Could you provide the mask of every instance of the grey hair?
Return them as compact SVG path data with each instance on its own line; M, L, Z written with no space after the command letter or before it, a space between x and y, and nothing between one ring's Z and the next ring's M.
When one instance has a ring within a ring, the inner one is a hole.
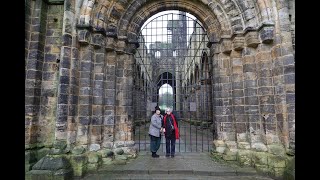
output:
M172 112L171 108L166 108L166 112Z

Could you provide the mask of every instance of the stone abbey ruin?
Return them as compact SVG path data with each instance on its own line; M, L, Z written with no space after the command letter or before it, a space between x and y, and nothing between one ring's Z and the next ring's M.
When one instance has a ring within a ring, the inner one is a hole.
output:
M25 0L25 170L27 179L35 179L40 175L49 179L53 176L65 179L82 176L104 165L122 163L129 158L134 158L142 151L148 151L147 139L142 139L144 135L142 130L147 127L156 105L162 107L172 107L180 121L185 145L181 140L181 153L208 151L215 157L249 166L278 178L294 179L295 143L295 0ZM201 132L205 135L206 141L197 138ZM197 147L189 145L189 141L195 141ZM202 150L198 148L197 143L201 144ZM191 127L198 130L191 132Z

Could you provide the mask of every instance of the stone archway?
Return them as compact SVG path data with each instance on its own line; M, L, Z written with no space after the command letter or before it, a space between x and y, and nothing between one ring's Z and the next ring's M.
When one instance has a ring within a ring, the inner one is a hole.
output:
M36 1L27 1L28 7L36 12L27 15L48 25L44 28L30 28L25 30L31 34L28 43L37 39L40 45L34 49L30 44L27 48L26 90L26 151L36 153L38 148L46 147L46 152L50 147L55 153L65 154L75 149L84 149L91 153L105 149L116 149L121 148L127 153L132 152L132 115L133 103L131 98L134 78L132 74L133 52L137 50L137 34L143 23L155 13L165 10L180 10L189 12L198 18L207 30L209 41L208 61L213 71L213 88L212 92L214 103L212 110L216 123L217 137L215 144L216 151L225 154L228 158L233 159L246 150L276 153L274 149L294 150L295 139L294 59L289 14L288 4L279 0L248 0L244 1L234 0L193 1L185 0L147 1L143 0L131 1L95 0L71 1ZM25 162L30 166L40 159L35 158ZM44 17L34 10L43 10ZM251 164L244 157L243 164ZM79 176L84 172L80 171L73 174ZM56 32L60 40L56 40ZM284 154L282 150L277 152ZM84 158L81 162L87 162Z

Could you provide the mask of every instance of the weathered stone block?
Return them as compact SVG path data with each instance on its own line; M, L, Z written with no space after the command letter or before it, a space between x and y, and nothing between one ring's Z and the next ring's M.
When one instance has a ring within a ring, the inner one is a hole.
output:
M236 161L237 159L237 151L236 150L234 151L229 151L229 150L225 152L222 156L224 160L229 161Z
M267 165L254 164L256 170L261 173L266 174L270 174L270 167L269 169Z
M244 149L249 150L251 148L250 143L246 142L239 142L238 145L238 149Z
M26 173L26 180L37 180L39 179L44 180L52 180L53 178L53 171L49 170L32 170Z
M102 149L100 152L103 158L106 157L113 157L114 156L114 152L110 149Z
M284 149L283 145L279 144L272 144L267 146L268 148L268 152L272 154L281 156L285 155L285 147Z
M54 156L49 156L47 155L41 159L34 165L32 169L35 170L50 170L54 171L60 169L66 169L70 168L71 165L69 161L63 156L58 156L52 157Z
M90 163L88 164L87 165L87 170L90 171L96 171L98 169L99 165L100 164L94 163L95 164Z
M89 44L89 43L91 39L91 34L88 30L84 29L86 30L79 30L78 33L78 39L79 43L84 44Z
M107 165L111 165L113 160L114 159L107 157L109 158L102 158L102 164Z
M37 159L40 159L49 154L50 150L49 148L43 148L37 151Z
M237 149L237 143L234 141L225 141L226 147L229 149Z
M244 48L245 38L241 35L236 35L236 34L232 36L231 39L233 47L234 50L239 51L243 49Z
M272 42L273 42L274 36L274 25L272 24L264 24L259 28L259 32L260 38L263 44L264 43L268 44Z
M252 160L255 166L256 165L266 165L267 167L268 163L268 160L269 156L272 156L268 153L264 152L253 152L252 155Z
M243 150L239 149L237 154L237 158L241 165L250 166L251 166L252 152L249 150Z
M258 32L256 31L247 30L246 32L245 30L244 37L245 35L245 40L247 47L251 47L256 48L260 43L258 36Z
M124 152L125 151L121 148L118 148L113 151L118 155L122 155Z
M268 150L266 145L262 143L258 142L254 142L256 143L252 143L252 149L258 152L267 152Z
M246 133L237 133L237 142L248 142L248 134Z
M91 44L94 45L95 48L101 48L104 44L105 43L104 36L102 34L98 33L92 35Z
M88 156L88 162L91 163L98 163L99 160L101 155L96 153L90 153Z
M276 168L285 168L286 166L286 158L283 156L279 156L272 155L268 156L268 163L269 167Z
M230 53L232 50L232 44L231 39L227 38L221 38L220 43L220 48L221 52L226 53Z

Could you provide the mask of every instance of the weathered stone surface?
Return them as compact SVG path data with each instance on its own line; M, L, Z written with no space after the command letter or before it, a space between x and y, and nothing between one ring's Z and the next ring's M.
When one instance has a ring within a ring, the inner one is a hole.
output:
M239 142L238 145L238 149L250 149L251 148L250 143L246 142Z
M264 152L268 151L268 150L266 145L262 143L256 142L257 143L252 143L252 149L253 149L258 152Z
M94 171L98 170L99 165L95 163L96 164L92 164L91 163L87 164L87 170L90 171Z
M267 167L268 163L268 159L271 155L269 153L263 152L253 152L252 155L252 160L255 165L266 165Z
M118 155L122 155L124 152L124 150L120 148L118 148L113 151Z
M37 151L37 159L41 159L42 158L50 153L50 149L48 148L43 148Z
M97 151L101 148L100 145L101 144L91 144L89 148L89 151Z
M232 41L233 49L237 51L239 51L243 49L245 44L245 38L241 35L234 35L231 39Z
M241 165L250 166L251 166L252 152L249 150L243 150L239 149L238 151L237 158Z
M87 169L88 157L85 155L74 155L70 157L70 163L72 164L73 174L75 176L80 176L80 177L84 175L85 174Z
M32 169L35 170L49 170L53 171L61 169L66 169L70 168L71 164L70 163L65 157L61 156L56 157L50 156L46 156L41 159L34 165Z
M246 45L249 47L251 47L256 48L260 43L258 36L258 32L254 31L247 31L244 33Z
M88 156L88 162L91 163L98 163L98 162L100 158L100 154L94 153L90 153Z
M231 39L222 38L220 42L221 46L220 45L221 51L221 52L226 53L230 53L232 50L232 44Z
M102 158L102 163L105 165L111 165L113 160L112 158Z
M275 155L284 156L285 154L285 149L283 145L281 144L272 144L267 146L268 148L268 152Z
M89 44L91 39L91 33L87 30L79 30L78 33L78 39L79 43L85 44Z
M54 144L53 148L54 146L54 148L64 150L67 146L67 142L65 141L56 141Z
M237 150L228 150L224 152L223 156L222 156L224 160L229 161L236 161L237 159Z
M53 178L53 173L55 173L51 170L32 170L26 173L26 180L31 180L38 179L49 180Z
M85 152L85 148L81 146L80 147L76 147L72 150L72 154L79 155Z
M286 158L283 156L279 156L272 155L268 156L268 163L269 167L276 168L285 168L286 166Z
M267 44L273 42L274 36L274 26L272 24L268 25L270 24L265 24L261 26L259 30L259 32L260 38L262 42Z

